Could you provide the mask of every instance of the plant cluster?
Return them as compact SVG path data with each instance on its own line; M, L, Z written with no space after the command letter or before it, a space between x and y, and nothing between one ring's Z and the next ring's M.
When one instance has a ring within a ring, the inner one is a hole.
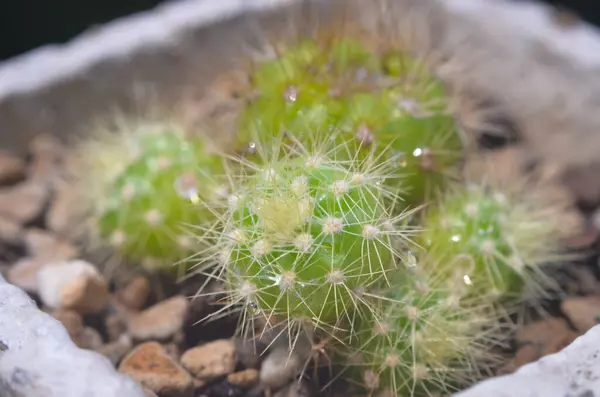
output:
M128 130L114 136L105 149L94 140L90 157L96 159L89 202L98 235L134 261L154 259L161 263L175 263L192 254L202 265L196 272L225 285L224 306L212 316L233 312L241 314L240 332L247 336L256 331L256 323L285 330L292 348L302 335L333 340L327 349L349 381L368 393L395 396L430 395L453 390L476 378L498 335L498 308L508 309L530 284L540 282L543 261L558 227L537 201L482 184L470 185L459 179L462 144L453 116L447 111L444 87L414 58L395 51L374 52L357 40L346 39L337 41L306 40L268 61L258 63L250 73L252 88L245 93L246 106L239 116L238 147L225 156L208 153L203 139L189 137L171 128Z

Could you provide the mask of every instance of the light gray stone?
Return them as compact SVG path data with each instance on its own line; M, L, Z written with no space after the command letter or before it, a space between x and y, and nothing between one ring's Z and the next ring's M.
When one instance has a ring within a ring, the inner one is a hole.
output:
M143 389L130 378L115 371L108 359L95 352L79 349L71 340L68 333L58 320L39 310L25 292L6 282L0 275L0 396L21 397L144 397Z
M465 391L455 394L454 397L592 397L600 395L600 326L596 326L560 352L546 356L535 362L525 365L514 373L484 381Z

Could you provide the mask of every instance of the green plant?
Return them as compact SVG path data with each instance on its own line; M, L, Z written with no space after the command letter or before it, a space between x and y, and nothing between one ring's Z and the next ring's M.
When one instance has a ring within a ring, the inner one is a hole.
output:
M425 213L422 225L424 230L418 240L430 253L447 256L449 260L443 265L429 270L459 276L472 286L473 294L485 299L510 301L522 299L526 289L542 292L550 287L550 280L544 273L543 266L559 258L556 249L567 223L561 223L562 202L548 202L540 193L548 192L535 185L510 190L479 183L456 187L445 195ZM513 187L518 186L518 181L513 181Z
M242 160L236 173L227 177L231 182L228 209L215 225L211 225L200 239L208 244L207 251L202 256L216 258L220 264L208 275L227 284L227 306L221 310L241 307L247 321L260 315L269 325L276 319L294 327L323 330L332 333L334 329L346 329L351 335L355 317L371 310L362 296L370 289L387 284L387 272L395 268L404 255L404 246L409 244L414 229L407 224L413 212L407 211L395 215L394 206L400 198L399 194L386 188L385 179L391 175L388 163L380 162L374 157L345 162L330 158L334 141L326 139L317 147L307 148L298 143L269 153L288 153L283 156L276 155L257 164ZM281 138L276 145L284 145Z
M417 204L430 199L432 194L443 188L456 171L462 146L453 118L446 108L445 92L442 83L427 73L423 65L409 55L396 52L377 53L370 50L359 41L347 38L333 41L305 40L293 47L287 48L276 58L256 65L256 70L251 71L252 95L248 97L249 104L240 118L239 137L240 146L256 150L255 136L264 141L288 132L305 144L311 145L316 132L325 136L335 131L340 150L332 156L339 160L367 157L374 149L380 152L388 159L394 159L403 176L404 199L406 204Z
M474 301L467 296L468 286L463 281L438 275L425 269L437 266L440 259L426 253L414 257L411 269L396 272L390 287L382 290L378 299L372 303L377 307L376 316L361 320L359 336L347 351L350 372L353 376L348 377L371 395L386 396L430 396L440 392L447 393L452 392L476 379L483 363L493 361L492 347L495 342L497 328L496 317L490 304L478 299Z
M125 260L145 266L166 269L194 252L194 242L187 227L210 220L213 215L208 210L198 207L195 203L201 200L211 200L226 194L216 182L213 175L222 173L222 158L207 151L206 143L202 138L189 136L176 126L171 124L134 123L127 121L118 123L114 129L107 129L91 135L78 149L85 165L81 167L79 181L83 195L84 204L89 213L90 236L93 241L113 247Z

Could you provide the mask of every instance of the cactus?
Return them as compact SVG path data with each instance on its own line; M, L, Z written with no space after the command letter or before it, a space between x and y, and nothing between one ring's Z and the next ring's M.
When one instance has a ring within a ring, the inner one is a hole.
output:
M341 149L334 157L339 160L367 156L374 148L389 158L394 158L403 175L404 200L406 204L416 204L429 200L432 194L443 187L456 170L462 145L453 118L446 110L445 92L441 83L426 73L423 65L406 54L390 52L383 55L370 51L357 40L344 39L332 42L321 42L317 40L306 40L287 50L278 58L259 64L256 71L252 73L253 93L240 119L239 138L240 146L256 150L256 144L251 137L259 136L264 142L283 133L291 133L303 143L310 145L315 132L327 135L334 130L343 132L336 135ZM394 184L398 180L387 180Z
M214 179L213 175L222 173L221 157L208 153L204 139L188 136L176 126L168 123L151 124L126 122L118 125L116 131L106 130L93 135L80 146L80 152L87 166L82 168L87 174L80 178L81 188L85 193L85 206L89 212L90 238L98 243L112 247L124 260L147 267L156 267L166 269L193 252L193 240L187 226L205 222L213 216L210 212L195 205L193 201L206 200L224 193Z
M463 282L439 276L423 269L438 265L438 258L426 254L412 261L413 267L408 271L399 271L393 279L393 287L381 291L381 299L375 302L377 309L377 316L361 323L359 336L348 352L349 371L355 376L348 376L371 395L386 396L430 396L440 392L449 393L475 380L483 364L494 359L491 349L495 342L496 325L494 312L485 301L471 302L466 294L468 287Z
M542 292L550 287L550 280L544 273L543 265L559 258L555 249L562 235L561 214L555 203L548 203L536 194L538 185L525 188L534 194L525 194L524 190L512 192L483 184L469 184L465 186L459 186L447 194L425 214L422 224L424 231L419 237L419 241L429 252L453 256L445 265L434 270L443 273L461 274L463 279L472 285L473 294L485 299L509 301L520 300L526 290Z
M270 323L275 319L283 320L291 326L300 324L329 332L334 328L351 327L355 317L370 309L361 295L370 288L386 283L388 271L396 268L397 262L403 258L403 246L409 243L413 228L407 224L413 212L405 211L395 215L394 206L399 199L399 195L387 189L383 183L390 172L390 162L376 163L371 156L364 161L344 162L333 160L328 156L334 145L331 140L326 140L313 149L297 144L289 155L260 161L264 166L242 161L238 176L228 176L232 183L226 214L200 238L210 246L203 255L218 259L219 265L210 273L212 277L224 281L228 287L228 305L223 309L242 306L249 319L260 315Z

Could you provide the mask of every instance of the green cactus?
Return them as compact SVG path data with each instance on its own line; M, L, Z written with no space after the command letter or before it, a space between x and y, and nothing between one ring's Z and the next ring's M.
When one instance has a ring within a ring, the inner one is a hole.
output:
M389 173L384 162L375 166L370 161L342 162L329 159L326 141L318 149L297 148L290 156L260 162L267 165L262 168L248 162L239 173L240 178L230 176L232 193L228 200L229 211L201 239L209 244L208 255L218 259L220 264L212 273L213 277L223 280L228 286L230 305L241 305L271 321L276 318L291 324L303 324L330 331L333 327L351 327L355 316L368 309L361 294L368 289L386 282L386 275L403 257L403 245L408 243L413 230L407 223L412 215L409 211L394 215L394 206L400 197L384 187L385 178ZM212 230L226 230L224 235Z
M222 161L220 157L207 152L206 143L200 138L186 136L182 130L171 124L124 123L119 125L116 131L109 130L93 136L80 148L86 164L82 187L86 192L85 203L90 213L91 237L111 246L127 261L145 266L166 269L195 251L189 227L209 220L214 216L207 210L199 207L193 203L226 194L212 176L223 173Z
M545 205L542 200L537 200L531 195L509 195L508 192L480 184L472 184L465 186L460 186L442 197L438 203L427 211L422 222L424 231L419 237L419 242L432 254L446 255L450 258L445 265L432 270L454 275L459 274L464 280L472 285L473 294L485 299L509 301L522 298L525 289L542 291L550 286L548 277L544 275L542 265L555 259L558 255L554 251L562 227L557 221L560 217L556 207ZM535 193L536 186L528 187Z
M344 39L330 44L307 40L283 53L279 58L260 64L252 75L255 94L240 120L239 142L242 147L257 149L253 138L258 136L264 141L285 133L291 133L302 142L311 145L316 132L326 135L335 130L343 133L336 134L340 150L333 157L339 160L361 158L370 154L374 147L386 158L394 158L403 175L406 204L416 204L430 199L432 194L445 186L447 179L454 175L462 146L453 118L446 110L445 94L442 84L427 73L421 64L407 55L396 53L380 55L369 50L358 41ZM398 180L388 180L392 184Z
M456 391L461 387L475 380L480 364L493 359L491 348L495 342L495 313L486 301L470 301L467 294L468 286L463 281L438 276L424 269L438 265L435 261L440 260L425 253L420 257L415 256L409 271L399 271L392 279L392 287L382 290L379 300L372 302L377 308L376 315L360 322L359 335L347 350L348 357L345 361L348 365L351 376L346 377L371 395L386 396L428 396Z

